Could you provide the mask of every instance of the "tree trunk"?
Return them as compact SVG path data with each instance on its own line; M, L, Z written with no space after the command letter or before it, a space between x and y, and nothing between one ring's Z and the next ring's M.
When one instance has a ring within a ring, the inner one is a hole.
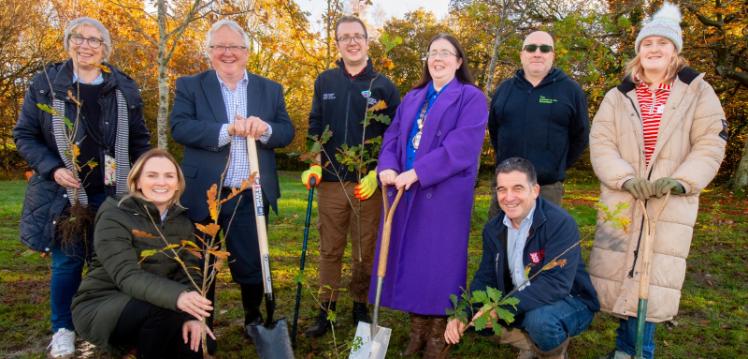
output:
M748 139L747 139L742 152L741 159L732 180L732 190L736 193L745 194L748 187Z
M167 36L166 22L167 15L166 0L157 0L159 37L157 61L158 65L158 87L159 99L157 119L157 140L158 148L165 149L168 147L167 127L169 100L168 78L166 72L168 59L166 58Z
M485 80L484 93L488 96L492 88L494 75L499 49L501 42L501 33L503 30L503 26L500 24L504 22L503 21L498 25L495 31L491 57L489 65L485 76Z

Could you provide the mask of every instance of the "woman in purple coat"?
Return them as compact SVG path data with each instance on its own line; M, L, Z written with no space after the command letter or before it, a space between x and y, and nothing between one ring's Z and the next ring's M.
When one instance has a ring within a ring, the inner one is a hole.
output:
M410 341L404 354L413 355L425 348L424 358L437 358L445 345L443 334L446 323L445 310L450 307L449 295L460 293L460 288L466 286L467 252L474 187L488 114L485 95L473 84L464 51L452 35L440 34L431 40L421 82L405 95L390 126L385 133L378 164L379 178L382 184L392 186L387 195L392 202L396 191L392 187L406 190L394 216L386 277L383 284L381 304L390 308L409 312L411 320ZM370 298L374 297L376 282L371 285ZM377 269L378 259L374 259L374 273Z

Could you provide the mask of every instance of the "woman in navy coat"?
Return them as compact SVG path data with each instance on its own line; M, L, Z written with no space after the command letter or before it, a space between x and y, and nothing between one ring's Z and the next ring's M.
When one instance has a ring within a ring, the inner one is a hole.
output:
M455 38L447 34L439 34L431 40L421 82L404 97L391 124L385 134L378 164L380 182L389 186L388 196L392 201L396 189L402 188L406 190L394 218L386 277L384 281L381 300L382 305L410 313L411 323L410 341L404 354L412 355L426 348L424 358L437 358L445 345L443 334L446 323L445 311L450 307L449 295L460 293L460 288L466 286L467 250L475 181L477 176L479 155L482 146L488 114L485 96L473 83L464 52ZM373 297L376 285L372 285L369 297ZM378 259L374 259L376 272Z

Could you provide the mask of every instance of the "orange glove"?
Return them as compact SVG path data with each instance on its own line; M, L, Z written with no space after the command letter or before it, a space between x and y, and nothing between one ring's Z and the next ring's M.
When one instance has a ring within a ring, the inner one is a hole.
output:
M366 200L371 197L376 190L378 185L377 178L376 169L369 171L367 175L363 177L360 181L356 186L354 190L354 194L357 199L362 200Z
M314 164L309 167L309 169L301 173L301 179L302 183L306 186L307 190L310 190L312 186L316 187L321 182L322 170L321 165ZM313 178L315 179L314 183L310 180Z

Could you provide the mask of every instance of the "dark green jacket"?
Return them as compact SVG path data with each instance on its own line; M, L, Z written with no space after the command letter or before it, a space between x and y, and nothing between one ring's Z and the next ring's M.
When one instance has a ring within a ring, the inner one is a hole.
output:
M193 240L193 226L183 207L176 205L170 208L163 223L155 206L144 200L129 196L122 199L108 198L102 205L96 216L94 239L94 256L87 277L83 279L72 305L73 319L76 330L81 337L102 348L113 350L109 345L109 339L125 306L132 297L167 309L176 310L177 298L181 292L195 289L185 272L171 254L158 253L141 261L140 253L147 249L161 249L166 245L155 229L154 222L169 244L177 244L184 240ZM187 266L194 268L191 273L196 283L201 284L201 276L196 268L200 266L199 259L183 250L179 254ZM133 235L134 229L158 236L154 238Z

